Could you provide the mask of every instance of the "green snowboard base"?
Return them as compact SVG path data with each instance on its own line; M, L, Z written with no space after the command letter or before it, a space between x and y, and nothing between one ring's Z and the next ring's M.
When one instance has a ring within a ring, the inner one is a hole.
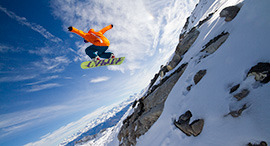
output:
M125 57L119 57L121 58L116 58L108 59L93 61L88 61L81 63L81 68L84 69L97 67L104 66L114 65L118 65L122 64L123 60L124 62Z

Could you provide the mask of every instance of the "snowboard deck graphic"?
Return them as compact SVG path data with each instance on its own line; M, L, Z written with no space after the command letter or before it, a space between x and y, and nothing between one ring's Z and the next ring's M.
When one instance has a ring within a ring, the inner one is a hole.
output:
M119 65L122 64L123 60L124 62L125 57L121 57L117 58L114 58L101 60L93 61L88 61L81 63L81 68L84 69L93 68L103 66L115 65Z

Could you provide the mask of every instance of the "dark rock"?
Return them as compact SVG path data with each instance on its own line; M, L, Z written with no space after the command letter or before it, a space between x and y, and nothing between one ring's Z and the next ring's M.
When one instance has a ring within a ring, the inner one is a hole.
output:
M149 87L149 90L151 88L158 78L159 76L159 74L155 74L154 78L151 80Z
M267 146L267 143L265 141L261 141L260 144L254 144L250 143L246 146Z
M189 16L186 20L186 22L183 28L183 30L187 30L189 24L189 20L190 18ZM180 38L181 40L181 36L180 34Z
M238 101L239 101L246 97L250 92L248 89L244 89L239 93L234 95L235 99L236 97Z
M192 116L192 114L189 110L183 114L179 117L178 121L175 120L174 123L175 126L188 136L194 135L192 136L198 136L201 132L203 128L204 124L204 120L203 119L199 119L194 121L190 124L189 125L190 119Z
M197 136L201 133L204 125L204 120L203 119L199 119L194 121L190 124L192 130L193 130L192 134L196 137Z
M197 84L205 75L207 71L208 70L199 70L201 71L197 72L193 79L195 84Z
M139 101L135 100L132 105L132 109L133 108L137 105L137 102Z
M178 122L178 123L182 124L188 122L188 124L190 119L192 116L192 114L189 110L187 111L179 117Z
M187 91L190 91L192 86L194 85L190 85L187 87Z
M201 52L205 52L211 54L212 54L226 41L229 36L229 33L227 32L222 32L221 34L210 40L207 44L202 47L205 49L201 50Z
M243 111L248 108L246 104L243 105L242 108L240 108L239 110L235 111L231 111L228 115L230 115L235 118L241 116L241 115ZM227 115L226 116L227 116Z
M232 93L236 91L240 86L240 84L238 84L234 86L230 89L230 93Z
M172 70L170 67L166 66L161 66L161 68L159 72L159 76L162 77L164 77L166 73L170 70ZM157 79L157 78L156 77L156 79Z
M167 66L166 66L168 71L169 71L173 69L179 64L182 59L184 54L186 53L196 40L200 33L196 28L193 28L193 29L189 31L186 35L184 35L180 36L184 39L181 39L181 40L177 46L173 57L171 61L169 62Z
M197 29L198 28L207 21L212 18L212 17L214 13L210 13L208 16L208 17L198 23L200 24L197 25Z
M191 130L192 132L191 128L188 123L183 123L181 124L176 121L174 121L174 125L184 133L188 136L191 136L192 135Z
M255 80L258 81L260 81L262 83L268 83L270 80L270 63L265 63L261 62L251 68L249 71L247 76L255 76Z
M223 9L220 13L220 17L225 17L225 20L226 22L231 21L234 19L240 10L240 7L238 6L229 6L231 7L227 7Z

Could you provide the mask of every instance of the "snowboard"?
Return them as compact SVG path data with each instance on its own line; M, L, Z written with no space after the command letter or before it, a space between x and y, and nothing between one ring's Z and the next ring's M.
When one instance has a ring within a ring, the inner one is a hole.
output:
M84 69L99 67L104 66L114 65L118 65L122 64L125 58L126 57L118 57L120 58L116 58L106 59L94 61L92 60L93 61L88 61L81 63L81 68Z

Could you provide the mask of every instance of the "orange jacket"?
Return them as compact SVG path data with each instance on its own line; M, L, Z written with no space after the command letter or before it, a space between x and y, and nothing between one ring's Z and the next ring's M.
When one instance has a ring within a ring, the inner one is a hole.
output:
M72 28L71 32L73 32L79 35L85 39L87 41L93 44L93 45L100 46L109 46L110 44L109 40L103 35L106 31L111 29L112 27L112 25L111 25L104 27L104 28L97 32L94 31L94 29L91 29L87 32L89 33L86 33L81 30L79 30L73 27Z

